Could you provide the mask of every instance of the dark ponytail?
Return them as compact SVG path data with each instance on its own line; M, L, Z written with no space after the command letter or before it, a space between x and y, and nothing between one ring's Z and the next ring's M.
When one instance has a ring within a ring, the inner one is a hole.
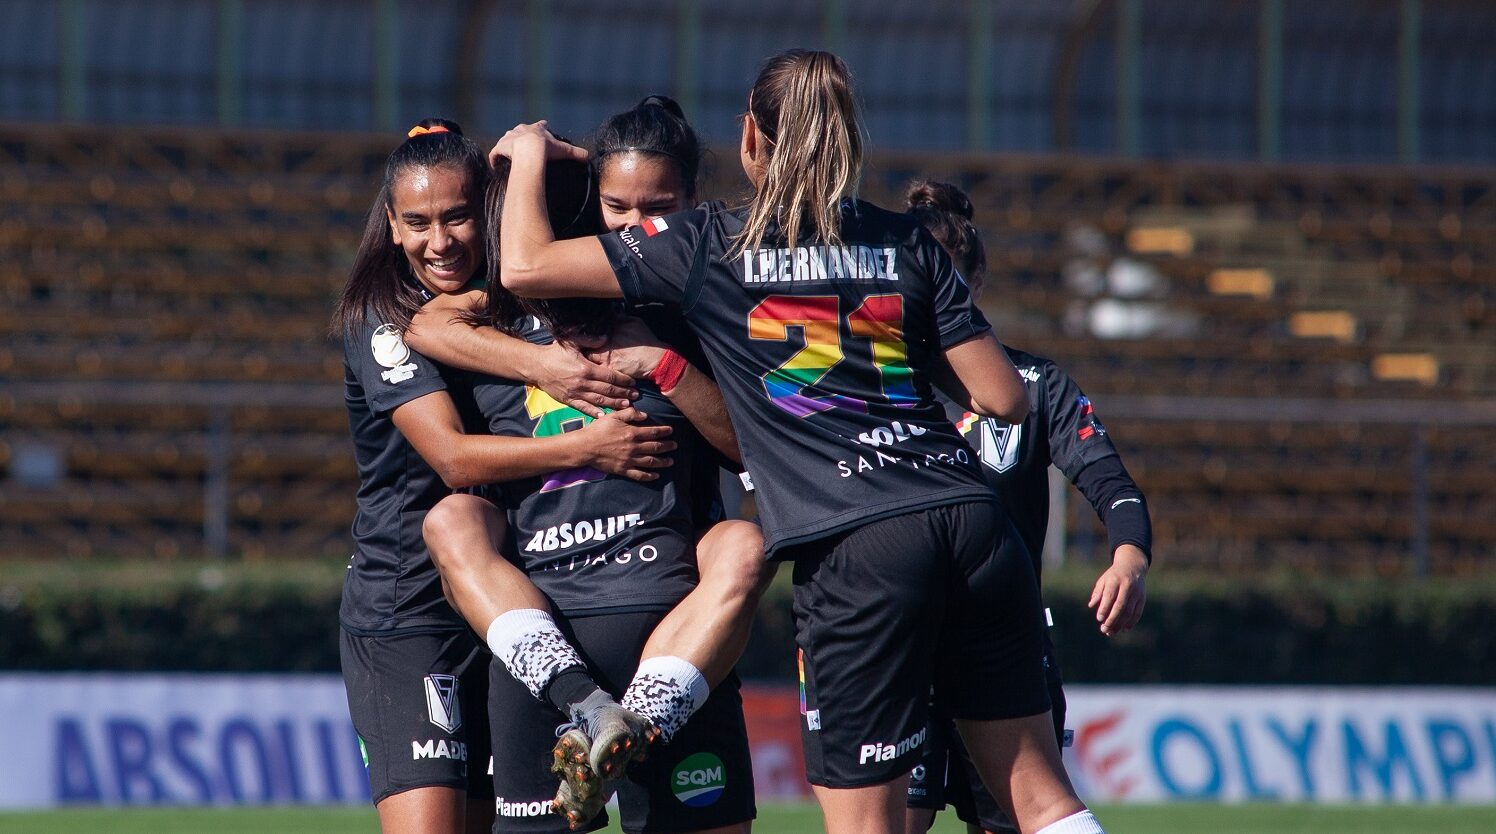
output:
M388 216L393 210L391 193L394 182L408 169L417 167L452 168L463 173L472 205L478 206L491 178L485 156L475 143L463 136L460 126L450 120L431 118L423 120L410 130L406 139L388 158L380 191L371 208L353 265L332 317L331 330L335 337L363 325L370 315L380 322L405 328L422 304L422 296L403 252L394 242Z
M593 142L592 159L599 172L608 157L624 153L639 153L667 158L678 166L688 201L694 201L703 153L699 139L676 101L664 95L651 95L631 109L610 117L598 128Z
M917 180L911 184L906 194L907 211L921 222L950 254L968 283L975 284L982 280L986 267L985 249L978 231L972 222L974 209L969 197L959 188L951 184L928 180Z
M496 166L485 199L487 218L487 302L483 310L462 314L467 323L493 326L512 333L523 317L534 316L541 320L558 340L581 335L601 335L606 333L618 315L618 303L604 299L520 299L502 285L499 272L500 257L499 248L502 208L506 193L511 162L501 157ZM557 240L594 236L603 233L594 176L588 163L554 159L545 166L545 191L550 227Z

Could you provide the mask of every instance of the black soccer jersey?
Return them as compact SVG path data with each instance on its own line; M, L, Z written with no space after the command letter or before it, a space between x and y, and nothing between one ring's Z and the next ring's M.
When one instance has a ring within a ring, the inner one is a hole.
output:
M343 589L339 618L349 632L361 634L407 628L465 628L463 622L444 597L437 572L424 543L422 525L427 511L451 492L394 425L391 414L399 406L436 391L449 391L469 431L483 432L481 418L464 386L449 387L445 368L407 348L397 327L377 321L371 314L365 326L345 335L345 395L360 481L353 531L355 548Z
M1118 454L1090 402L1074 380L1049 359L1010 348L1004 348L1027 386L1031 407L1028 417L1019 425L976 415L942 397L948 416L980 456L983 475L1010 515L1033 559L1038 576L1049 514L1048 466L1053 463L1072 483L1087 464Z
M587 468L566 470L503 485L505 503L509 508L509 538L506 550L562 613L574 614L626 610L669 609L699 582L695 559L692 497L697 467L687 464L704 451L705 443L680 411L652 385L641 382L635 407L649 415L651 422L670 426L677 449L672 455L675 463L647 484ZM488 376L474 376L473 395L493 434L544 438L584 427L593 419L525 383ZM549 333L532 319L527 319L523 337L539 345L552 341Z
M728 258L732 237L743 228L742 214L714 203L601 237L626 299L635 305L656 302L679 305L710 359L733 417L748 472L755 483L768 552L915 509L977 498L987 494L975 459L933 396L928 371L940 362L943 349L988 330L947 255L916 220L864 203L844 202L842 244L780 248L768 237L765 246Z

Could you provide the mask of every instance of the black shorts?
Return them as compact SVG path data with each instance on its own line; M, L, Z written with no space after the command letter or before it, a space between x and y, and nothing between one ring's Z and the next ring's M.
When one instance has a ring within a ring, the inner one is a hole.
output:
M340 645L341 664L352 718L363 752L374 804L391 795L420 787L449 787L465 790L471 797L490 798L492 788L484 769L489 756L487 701L489 652L469 630L456 631L400 633L376 636L357 636L342 630Z
M1036 582L1026 549L1005 514L991 501L975 501L921 510L873 522L845 533L794 548L794 604L804 720L801 727L809 782L826 787L851 787L885 783L908 773L921 757L927 736L927 708L932 682L952 716L980 720L1015 718L1044 712L1050 705L1043 674L1043 616Z
M950 716L944 711L937 696L931 707L931 732L924 757L911 773L907 801L907 807L939 811L950 805L961 820L991 832L1018 832L995 798L983 785ZM1062 747L1066 744L1065 720L1066 704L1060 676L1052 647L1046 638L1046 678L1052 705L1051 714L1058 744Z
M734 674L714 689L707 701L667 744L656 743L645 761L632 763L617 792L622 829L630 834L645 832L687 832L725 826L753 819L756 815L753 780L739 682ZM549 810L558 786L557 778L549 772L551 751L567 718L549 704L537 700L499 664L493 664L490 682L495 834L514 832L569 832L564 820ZM557 623L580 653L597 683L619 698L632 678L647 637L664 615L663 611L557 617ZM582 831L598 830L608 824L606 811Z

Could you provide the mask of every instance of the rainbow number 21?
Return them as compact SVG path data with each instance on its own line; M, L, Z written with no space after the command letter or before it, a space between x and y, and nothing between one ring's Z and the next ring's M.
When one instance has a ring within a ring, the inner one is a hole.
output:
M533 386L527 386L525 404L528 416L536 421L532 436L539 438L556 436L568 431L579 429L592 422L593 418L569 406L562 404L543 391ZM607 477L605 473L590 467L555 471L545 478L539 491L548 492L581 484L600 481Z
M748 314L749 336L754 339L785 341L791 339L790 328L800 327L805 346L778 367L763 376L764 391L775 405L799 418L836 408L867 412L868 402L834 393L816 394L806 393L847 356L841 334L840 298L836 296L805 296L775 295L766 298ZM904 300L900 294L881 294L869 296L846 317L851 338L871 342L871 362L879 374L884 402L907 407L916 401L903 333Z

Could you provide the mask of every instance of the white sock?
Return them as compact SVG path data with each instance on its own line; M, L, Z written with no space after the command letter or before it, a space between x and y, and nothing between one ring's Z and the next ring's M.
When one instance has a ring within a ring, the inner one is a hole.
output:
M1084 810L1052 823L1040 830L1035 834L1105 834L1104 830L1094 816L1089 810Z
M622 706L650 719L661 732L662 740L667 742L708 699L710 692L706 679L696 667L684 659L673 656L659 656L645 659L640 664L621 702Z
M557 626L549 612L538 609L515 609L500 615L488 627L486 641L494 656L502 661L507 670L537 698L543 699L545 688L560 671L585 664Z

